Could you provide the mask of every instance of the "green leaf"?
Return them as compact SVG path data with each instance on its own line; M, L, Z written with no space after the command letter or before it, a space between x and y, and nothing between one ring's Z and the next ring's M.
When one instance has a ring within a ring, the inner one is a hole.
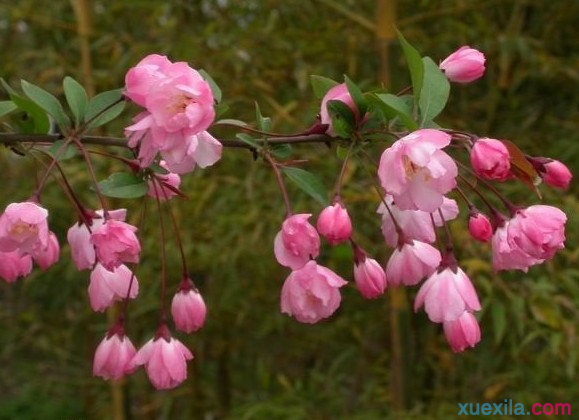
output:
M332 121L332 126L335 133L340 137L345 138L349 138L355 126L355 117L352 111L344 102L336 100L329 100L326 105Z
M0 82L5 90L9 95L15 95L18 93L4 80L5 79L0 77Z
M111 174L106 180L101 181L98 185L103 195L110 197L132 199L141 197L147 194L148 188L147 182L131 173L123 172Z
M13 101L0 101L0 117L2 117L12 112L18 108L14 103Z
M16 122L22 132L22 133L29 134L35 133L40 134L46 134L50 132L50 120L46 112L30 99L18 95L14 93L15 94L10 94L10 98L19 109L25 113L24 118L23 118Z
M423 62L420 54L404 37L398 30L396 30L398 38L403 50L408 66L410 73L414 96L419 99L423 81L424 67Z
M325 95L330 89L338 84L338 82L328 78L321 76L315 75L311 75L310 80L315 97L322 100Z
M201 69L199 71L205 81L209 84L213 94L214 99L216 103L220 103L222 99L222 91L214 80L205 70Z
M114 89L116 90L105 91L95 96L89 100L86 112L85 120L90 122L88 125L89 128L94 128L103 125L117 117L123 110L125 106L125 102L122 98L122 89Z
M272 128L272 125L271 118L262 116L259 105L256 101L255 103L256 111L256 121L257 127L260 131L271 132Z
M422 59L424 66L424 75L422 89L418 102L420 111L421 119L420 127L433 120L445 107L449 97L450 89L450 83L444 74L430 57L425 57Z
M291 156L292 150L292 149L291 145L287 144L278 144L276 145L270 145L270 149L277 158L281 159L285 159Z
M299 187L303 191L309 195L322 205L326 207L329 203L327 197L327 193L323 185L317 176L303 169L291 167L282 168L283 173Z
M358 112L358 116L359 115L361 119L366 113L367 109L367 103L365 98L360 88L350 79L345 75L344 77L347 88L352 98Z
M380 109L386 118L391 120L398 117L404 126L410 130L415 130L418 128L418 124L414 120L412 116L412 96L404 96L400 97L392 94L375 94L371 102L372 104Z
M48 92L43 89L24 80L21 80L21 85L24 92L30 99L39 106L51 116L52 116L62 131L65 131L70 125L70 120L64 111L62 105L58 100L58 99Z
M259 149L262 147L261 146L254 138L249 135L245 133L238 133L237 135L236 133L236 138L249 145L255 148L255 149Z
M75 118L76 125L78 126L83 123L88 104L88 99L87 94L84 88L81 84L71 77L67 76L63 82L64 93L69 107Z
M229 125L238 127L242 128L243 127L248 127L247 123L243 121L235 119L221 119L221 120L214 122L213 125Z
M339 159L343 161L347 156L349 148L350 147L346 147L339 145L338 145L336 149L336 155Z
M61 150L65 143L65 140L58 140L48 148L48 152L53 158L57 158L57 161L63 161L74 157L78 154L78 150L76 146L72 144L68 144L65 151Z

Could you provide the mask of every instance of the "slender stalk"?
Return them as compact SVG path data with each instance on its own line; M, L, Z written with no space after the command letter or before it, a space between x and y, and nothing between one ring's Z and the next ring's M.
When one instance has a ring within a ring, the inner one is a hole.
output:
M340 197L342 188L344 175L355 144L355 141L351 141L341 167L340 173L337 179L336 184L334 188L334 197Z
M161 307L160 316L162 325L166 319L166 305L167 283L166 258L165 237L166 237L161 205L158 192L156 183L153 183L153 187L155 191L156 200L156 204L159 217L161 249Z
M59 158L73 140L74 139L67 139L58 149L52 158L52 160L46 168L42 178L38 183L37 188L31 196L38 200L41 192L52 170L57 163Z
M103 210L103 215L105 220L108 220L109 216L106 203L103 195L97 180L95 172L89 155L86 149L80 140L74 139L75 142L81 151L83 155L85 161L93 184L94 189Z
M288 193L280 170L278 164L271 156L268 152L264 152L263 155L264 159L269 163L273 170L280 189L281 194L284 201L285 206L287 215L287 217L291 216L293 213L292 211Z

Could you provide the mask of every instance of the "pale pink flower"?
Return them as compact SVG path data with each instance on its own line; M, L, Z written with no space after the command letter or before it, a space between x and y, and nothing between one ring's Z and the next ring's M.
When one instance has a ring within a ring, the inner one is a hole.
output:
M100 227L92 231L91 240L95 248L96 255L98 260L106 269L111 270L125 262L138 263L141 249L139 241L135 234L137 228L124 222L112 219L109 219Z
M504 181L512 177L510 169L510 155L508 150L504 143L496 139L482 138L477 140L472 148L470 155L471 166L478 175L487 179L500 181Z
M93 375L101 377L106 380L111 379L120 379L131 370L129 364L136 353L136 349L128 337L124 333L121 327L120 331L111 332L107 333L96 349L93 362Z
M171 312L175 325L176 329L188 333L196 331L202 328L205 322L207 310L205 303L199 291L195 288L190 280L186 279L181 284L179 289L172 299Z
M282 228L275 237L274 244L274 251L277 261L282 265L295 270L304 266L310 259L315 258L319 255L320 239L317 231L308 221L312 214L295 214L287 218L282 224Z
M94 311L101 312L111 305L115 302L126 298L133 299L138 295L139 289L138 281L129 268L124 265L119 266L110 271L101 265L97 263L90 276L90 283L88 289L89 300L91 307Z
M444 321L443 326L445 335L448 342L454 352L461 352L465 350L469 347L473 347L481 341L481 333L479 325L475 317L471 312L465 311L457 320L449 321Z
M529 267L543 263L544 260L533 257L526 253L513 241L509 239L509 221L504 221L495 231L492 238L492 258L493 268L495 271L506 270L511 270L515 269L527 272Z
M446 76L450 81L463 84L471 82L478 79L483 76L485 69L485 57L483 53L468 46L462 46L440 63L439 68L443 70Z
M337 202L332 205L325 208L320 214L317 221L317 229L320 234L329 241L332 245L336 245L349 239L352 233L352 224L346 208L341 203Z
M418 284L421 280L434 272L441 262L441 254L437 249L430 245L420 241L411 240L395 248L386 265L386 277L391 284L397 286L402 284L409 286Z
M179 138L179 135L173 135L168 138L165 145L161 150L161 155L165 160L168 169L175 173L187 173L193 171L196 166L203 168L211 166L221 159L222 153L222 144L209 133L206 130L199 133Z
M386 274L381 266L375 259L369 258L364 254L361 254L360 257L355 257L354 273L354 277L357 288L362 296L367 299L373 299L378 297L383 294L387 286Z
M103 211L99 210L94 213L94 216L86 215L90 224L90 230L85 223L79 222L72 226L67 233L67 240L69 244L73 261L78 270L92 269L96 261L95 251L94 246L91 241L91 232L99 228L104 224ZM109 217L116 220L124 221L126 217L126 209L109 210Z
M439 323L458 320L465 311L473 312L481 309L480 303L475 289L470 280L463 270L457 266L452 264L449 266L442 266L429 277L422 285L415 299L414 310L416 311L423 305L430 321Z
M152 179L148 180L148 195L153 198L157 198L162 201L168 200L177 195L176 190L178 190L181 182L181 177L177 174L170 172L163 174L155 174L156 181ZM160 161L159 165L163 168L167 169L166 161Z
M49 233L47 219L48 211L39 205L33 202L22 202L18 203L12 203L7 206L4 212L0 217L0 251L7 252L18 250L22 253L31 253L35 247L45 247L48 245Z
M53 232L49 232L49 236L47 246L45 247L38 246L32 250L31 255L38 266L44 271L53 265L59 260L60 250L60 246L58 240L56 236Z
M481 242L489 242L493 234L493 229L490 221L488 217L479 211L474 210L469 214L468 226L469 232L472 237L477 240Z
M400 139L384 151L381 157L378 172L378 176L385 191L393 196L394 201L399 208L405 210L420 210L428 212L435 212L443 203L444 195L456 186L457 166L453 159L441 149L449 145L451 140L450 135L436 129L420 129Z
M124 94L134 102L145 108L148 93L153 89L153 87L160 84L167 79L167 74L173 63L167 57L155 54L151 54L144 58L134 67L129 70L125 77L125 84L126 86Z
M21 255L19 251L4 252L0 251L0 278L4 279L6 282L11 283L15 282L20 277L24 277L31 273L32 269L32 259L29 254Z
M164 328L167 332L157 333L156 337L150 340L140 348L130 363L130 368L136 368L137 366L144 365L148 376L153 386L157 389L171 389L176 387L182 383L187 377L187 361L193 359L193 354L177 339L170 337L165 326Z
M328 111L327 106L328 101L334 100L342 102L350 108L357 118L357 111L353 100L349 92L346 83L341 83L329 89L322 100L320 114L320 119L322 124L327 124L328 126L326 132L329 136L336 137L337 135L334 130L332 123L331 117Z
M548 158L540 157L528 157L529 161L537 171L545 183L550 186L561 189L567 189L573 177L571 172L566 165L559 161Z
M348 283L332 271L325 267L318 265L315 261L311 260L301 268L292 272L286 280L282 288L281 295L281 312L287 314L296 318L299 322L312 324L329 317L338 309L341 301L340 287Z

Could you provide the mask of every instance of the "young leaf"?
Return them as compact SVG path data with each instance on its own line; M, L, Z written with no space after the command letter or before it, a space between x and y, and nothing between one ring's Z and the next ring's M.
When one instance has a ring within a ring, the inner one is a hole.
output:
M256 109L256 120L257 128L261 131L270 132L272 129L272 125L271 118L262 116L259 105L256 101L255 103Z
M270 148L272 152L277 158L281 159L285 159L291 156L292 150L291 145L287 144L278 144L276 145L271 145Z
M412 116L412 102L408 100L411 97L401 97L390 94L376 94L369 96L372 104L382 111L385 117L390 120L398 117L404 126L410 130L415 130L418 128L418 124L414 120Z
M122 89L115 89L98 94L89 100L86 112L85 121L90 121L89 126L91 129L102 125L117 117L123 110L125 106L125 102L122 98Z
M330 89L338 84L338 82L328 78L321 76L315 75L311 75L310 80L315 97L322 100L325 95Z
M332 121L332 126L335 133L340 137L345 138L349 138L356 124L354 115L351 109L346 104L341 101L335 100L329 100L326 105Z
M422 59L424 67L424 75L422 87L419 99L419 106L421 117L421 128L426 123L433 120L445 107L449 97L450 89L450 83L443 73L430 57L425 57Z
M199 72L205 81L209 84L213 94L214 99L216 103L220 103L222 98L222 91L214 80L205 70L201 69L200 68Z
M422 87L424 70L423 66L423 62L419 53L404 37L397 29L396 31L409 68L413 90L413 93L416 98L420 97Z
M259 143L252 137L249 135L245 133L238 133L237 135L236 133L236 138L249 145L256 149L260 149L261 147Z
M344 76L348 91L350 94L353 100L357 110L361 119L366 113L367 109L367 104L363 94L359 87L350 79L346 76Z
M64 140L58 140L47 149L48 153L54 158L58 156L57 161L63 161L74 157L78 154L78 150L75 146L71 144L67 145L66 150L62 151L61 149L66 141Z
M84 122L84 118L88 104L88 99L87 94L83 86L71 77L67 76L63 82L64 93L69 107L75 118L76 125L78 126Z
M303 169L291 167L283 167L282 170L285 175L290 179L303 191L313 198L323 206L327 206L329 203L327 197L327 193L323 185L317 176Z
M132 199L141 197L147 194L148 188L147 182L131 173L123 172L111 174L106 180L99 182L99 187L103 195L110 197Z
M30 99L39 106L51 116L52 116L60 128L63 131L70 126L70 120L64 111L61 103L51 94L43 89L24 80L21 80L21 85L24 92Z
M0 101L0 117L2 117L12 112L18 108L14 103L13 101Z
M24 112L24 116L17 124L22 132L26 134L30 134L34 133L41 134L46 134L50 132L50 120L46 112L35 103L29 99L15 94L10 94L10 98L19 109Z

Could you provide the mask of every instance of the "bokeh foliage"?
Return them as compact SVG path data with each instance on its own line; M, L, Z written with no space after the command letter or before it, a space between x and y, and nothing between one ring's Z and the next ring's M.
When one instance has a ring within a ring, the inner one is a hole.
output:
M275 263L271 245L283 216L283 206L270 170L247 152L227 150L218 166L187 176L184 188L190 200L172 204L178 218L192 272L207 301L210 313L205 329L191 337L180 337L196 354L187 383L172 392L154 392L141 371L120 387L126 403L120 408L134 418L324 419L447 418L457 415L459 402L577 402L579 300L578 189L575 184L565 194L544 189L545 202L562 207L569 216L567 248L549 263L525 273L492 273L488 248L469 242L463 222L452 224L462 263L482 296L484 309L480 318L484 339L477 348L457 356L450 351L439 326L429 323L424 314L403 313L407 388L404 414L393 410L391 342L388 300L364 301L352 286L345 289L342 309L330 320L314 326L302 325L279 313L279 290L287 272ZM96 92L122 86L125 71L149 52L164 53L208 71L222 88L230 117L252 121L257 100L264 114L272 116L277 131L298 131L310 125L319 109L308 84L309 73L340 79L344 73L363 86L377 86L380 61L375 33L377 1L270 0L72 1L22 0L0 4L0 74L14 85L21 77L62 96L61 81L67 74L93 86ZM579 30L576 23L579 3L571 1L398 0L396 22L400 30L423 53L438 61L463 43L486 51L488 68L485 78L468 87L453 86L450 103L441 120L445 125L492 137L512 139L531 154L558 157L579 173ZM36 272L31 278L11 286L0 283L0 364L0 418L113 418L112 386L91 376L92 352L107 328L106 316L90 312L87 301L88 272L78 273L66 261L70 251L64 248L62 261L47 273ZM143 287L140 298L132 304L128 332L135 344L142 344L155 330L159 274L158 223L150 222L143 227L143 263L137 274ZM360 163L348 170L344 195L352 211L361 245L381 260L389 255L380 234L373 185ZM0 154L2 185L0 205L25 199L34 186L34 164L4 150ZM339 160L324 146L302 146L295 155L312 159L305 167L318 173L327 187L333 186ZM75 220L54 181L43 197L51 212L51 225L63 243L67 229ZM88 3L92 22L88 36L92 60L89 80L81 65L82 38L72 4ZM409 81L398 46L390 42L388 65L393 92L404 88ZM326 248L320 260L351 280L351 256L348 247ZM82 163L71 161L66 170L88 204L96 205ZM319 205L290 186L296 211L318 213ZM516 201L529 204L539 201L523 186L506 185L504 189ZM135 108L129 107L124 117L100 133L119 136ZM169 267L176 287L180 266L174 243L169 244ZM128 206L136 223L142 204L112 199L111 206ZM103 177L118 165L100 160L97 166ZM154 220L154 206L148 205L148 220Z

